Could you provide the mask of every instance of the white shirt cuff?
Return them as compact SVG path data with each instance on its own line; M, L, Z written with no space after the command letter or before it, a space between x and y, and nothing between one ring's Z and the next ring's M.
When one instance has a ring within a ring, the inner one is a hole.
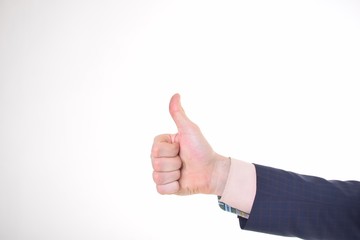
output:
M227 181L222 195L220 201L225 203L230 206L246 213L250 214L253 203L255 198L256 192L256 170L254 165L250 163L239 160L233 159L231 157L231 164Z

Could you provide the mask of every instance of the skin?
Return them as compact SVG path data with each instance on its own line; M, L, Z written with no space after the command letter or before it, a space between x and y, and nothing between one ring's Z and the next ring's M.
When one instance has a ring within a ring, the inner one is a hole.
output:
M221 196L223 192L227 180L230 167L230 159L215 152L205 138L202 133L199 127L189 119L181 105L179 94L174 94L171 99L169 106L169 112L177 127L178 132L175 134L163 134L155 137L151 151L151 157L153 169L153 179L156 185L157 191L161 194L189 195L194 194L212 194Z

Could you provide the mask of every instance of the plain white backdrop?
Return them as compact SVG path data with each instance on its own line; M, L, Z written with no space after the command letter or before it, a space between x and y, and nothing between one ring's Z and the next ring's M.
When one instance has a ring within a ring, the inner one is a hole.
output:
M335 0L327 1L204 1L148 1L144 0L112 1L10 1L0 0L0 239L7 240L119 239L123 240L242 239L282 239L278 237L240 230L236 216L219 210L215 196L200 195L183 197L158 195L153 183L150 151L153 139L157 134L177 132L168 111L168 103L173 93L181 93L183 106L191 119L198 124L216 152L235 158L305 174L316 175L329 179L359 180L358 162L360 158L360 1Z

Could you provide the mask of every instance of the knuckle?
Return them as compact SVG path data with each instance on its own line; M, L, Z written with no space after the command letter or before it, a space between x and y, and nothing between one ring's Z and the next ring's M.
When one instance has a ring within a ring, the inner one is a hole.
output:
M153 173L153 179L156 184L160 184L161 182L161 177L159 173L155 171Z
M151 156L153 157L157 157L159 154L159 148L158 144L154 144L151 150Z
M192 122L189 124L189 128L190 128L195 131L200 131L200 128L196 123Z
M153 169L156 171L161 171L162 166L163 164L161 159L159 158L154 158L152 159Z
M160 142L158 141L162 138L163 134L159 135L158 135L153 138L153 140L154 144L158 142Z

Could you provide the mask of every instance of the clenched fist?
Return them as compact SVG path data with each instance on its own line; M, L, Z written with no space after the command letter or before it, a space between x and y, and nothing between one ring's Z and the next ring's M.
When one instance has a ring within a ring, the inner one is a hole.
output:
M187 117L180 103L180 95L176 94L171 97L169 108L170 114L176 125L178 132L174 134L163 134L155 137L151 151L151 157L153 169L153 179L156 184L157 190L160 194L168 194L187 195L199 193L221 195L225 186L230 166L230 159L216 153L212 148L203 135L199 127Z

